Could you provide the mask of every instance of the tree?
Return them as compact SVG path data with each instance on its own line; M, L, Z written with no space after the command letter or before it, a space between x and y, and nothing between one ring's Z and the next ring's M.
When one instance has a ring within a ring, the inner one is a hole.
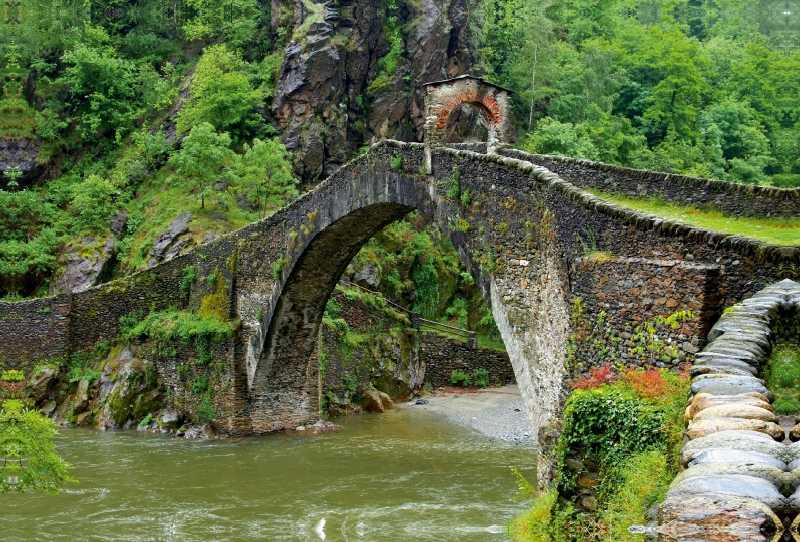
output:
M288 203L299 194L296 187L298 181L292 175L291 155L277 138L266 140L255 139L252 146L244 145L245 153L241 158L238 169L238 181L229 188L235 193L246 193L248 198L256 204L260 219L266 215L268 209L276 209Z
M83 230L101 230L108 227L108 221L114 210L112 202L113 198L117 193L116 189L107 181L96 175L90 175L82 182L72 187L73 197L71 210L76 217L78 227Z
M204 208L205 199L212 193L214 184L224 177L229 180L235 179L236 154L229 148L231 140L227 133L217 133L211 124L204 122L192 128L189 134L183 139L181 150L170 157L168 164L175 168L175 173L169 178L170 182L185 186L190 193L197 193L201 201L201 208Z
M0 408L0 454L3 460L3 465L0 469L0 492L16 491L21 492L30 489L39 492L56 493L64 483L76 481L69 475L70 464L66 462L57 454L52 439L57 433L57 424L39 411L26 409L22 401L17 399L6 399Z
M100 129L108 129L113 131L117 142L131 129L135 120L140 113L135 66L129 61L119 58L111 44L110 38L103 28L87 26L84 32L83 41L78 42L72 50L64 53L62 60L67 66L61 79L69 88L81 122L79 130L84 139L95 140Z
M245 68L242 60L224 45L214 45L206 48L194 74L190 89L190 98L184 106L177 123L179 132L184 133L190 131L193 127L205 122L210 123L217 131L228 131L239 127L253 109L260 101L260 93L252 87L247 76L241 71Z
M555 119L547 117L541 120L536 129L529 137L524 147L526 151L534 153L551 154L590 159L598 159L598 153L596 148L589 138L571 123L562 123Z

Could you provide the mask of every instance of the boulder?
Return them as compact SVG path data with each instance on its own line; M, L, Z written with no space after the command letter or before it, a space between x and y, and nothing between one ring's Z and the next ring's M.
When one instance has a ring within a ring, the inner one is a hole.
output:
M775 399L773 394L769 391L761 380L750 377L737 377L726 375L719 375L715 378L714 375L701 375L693 380L691 387L691 392L695 394L702 392L714 395L736 395L747 392L757 392L767 397L770 402Z
M124 236L125 232L125 228L127 224L128 215L126 210L122 209L116 214L111 217L109 225L112 232L119 240Z
M770 436L775 440L779 442L785 439L785 433L782 427L777 424L757 419L709 417L701 420L696 419L690 425L686 433L687 437L692 440L722 431L737 430L756 431Z
M375 389L367 389L363 391L362 408L367 412L383 412L386 410L394 408L394 404L388 395Z
M748 395L733 395L719 396L703 393L698 393L693 399L686 411L686 419L691 420L698 412L711 407L722 405L750 406L772 411L772 407L767 401Z
M747 451L722 448L712 448L703 451L695 455L693 459L688 464L688 471L700 465L709 464L721 464L738 465L745 464L755 466L762 466L784 471L787 467L786 463L769 454Z
M113 238L109 236L101 247L96 246L92 237L84 238L83 243L73 246L69 251L66 265L62 273L54 279L49 293L55 294L76 293L84 291L101 282L108 275L115 256L115 243Z
M800 424L795 424L791 429L789 433L790 440L793 442L797 442L800 441Z
M73 414L78 414L84 411L90 402L88 397L89 381L85 379L83 379L79 382L77 391L74 399Z
M753 476L734 474L731 475L702 476L687 478L672 486L668 492L672 495L728 495L756 500L768 506L773 510L779 513L790 511L791 506L773 484L766 480Z
M153 266L160 262L175 256L179 253L181 249L188 248L189 242L184 243L179 250L174 250L176 242L180 237L189 231L189 224L192 219L192 213L189 211L184 211L159 234L151 250L150 255L149 266Z
M701 476L744 475L757 477L768 481L779 490L790 481L789 473L785 473L782 469L775 466L760 463L740 462L720 462L718 463L702 463L691 467L679 473L677 477L671 483L670 487L676 486L686 479Z
M59 372L57 368L45 367L33 376L30 381L30 397L37 403L41 402L47 395L49 391L58 378Z
M716 432L691 440L685 444L681 453L681 462L685 467L704 451L712 449L728 449L762 453L773 457L785 463L792 461L798 457L797 452L792 446L779 443L764 433L748 430L724 430Z
M693 419L695 422L711 418L745 418L755 420L761 420L767 422L778 423L778 417L770 410L746 404L733 403L710 406L703 409L696 413Z
M665 501L659 506L658 523L659 541L696 542L757 542L778 542L782 537L784 530L781 520L769 507L757 500L724 494L688 495L669 492Z
M170 431L178 429L180 426L180 413L171 407L168 407L163 410L158 418L158 428L164 431Z
M364 266L353 275L352 281L365 288L372 289L374 290L378 284L378 280L379 270L377 266L370 262L366 262Z

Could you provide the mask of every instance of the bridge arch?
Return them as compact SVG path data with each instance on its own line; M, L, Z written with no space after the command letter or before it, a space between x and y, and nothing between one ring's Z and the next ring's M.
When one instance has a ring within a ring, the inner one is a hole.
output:
M553 239L534 242L543 248L533 260L532 239L547 228L532 230L529 224L538 217L546 221L544 209L533 200L519 201L510 195L512 184L533 184L529 174L498 175L493 185L468 169L498 171L500 166L491 167L448 153L436 153L441 179L419 174L424 155L422 144L391 144L376 146L369 155L331 178L298 202L297 222L284 224L284 245L277 251L285 262L281 275L273 283L248 272L253 266L247 251L241 252L237 280L237 304L246 340L245 365L247 369L252 432L266 432L306 423L317 412L319 385L315 353L325 304L348 264L366 242L387 225L416 209L432 218L456 248L479 287L496 320L507 349L533 428L544 424L557 410L564 369L563 356L569 322L565 273ZM471 195L469 204L446 197L454 166L465 169L460 190ZM502 253L514 263L500 269L494 260ZM302 233L310 210L314 215L313 231ZM544 281L536 291L527 287L539 280ZM261 279L260 288L249 285ZM499 196L502 205L493 209Z

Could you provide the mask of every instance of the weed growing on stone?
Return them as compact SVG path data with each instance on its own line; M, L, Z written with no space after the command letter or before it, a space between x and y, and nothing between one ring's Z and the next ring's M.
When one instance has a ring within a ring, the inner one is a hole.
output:
M776 396L772 405L774 412L779 415L794 415L800 413L800 348L794 345L786 344L777 345L773 351L768 364L762 376L767 383L767 387Z
M403 167L403 156L398 153L394 153L391 159L390 164L391 169L395 171L400 171Z
M186 266L183 270L183 277L181 285L181 292L187 297L190 293L192 285L196 282L196 270L195 266Z

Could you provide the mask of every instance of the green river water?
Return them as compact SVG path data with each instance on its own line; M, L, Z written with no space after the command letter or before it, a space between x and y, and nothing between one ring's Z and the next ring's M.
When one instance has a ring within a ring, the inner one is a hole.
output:
M443 416L411 407L376 415L360 415L334 420L343 425L343 430L306 438L293 433L230 440L190 441L129 431L104 433L82 429L63 430L57 444L60 454L73 465L72 473L79 481L56 496L33 494L0 494L0 541L242 541L259 540L292 541L404 541L408 540L483 541L507 540L503 525L526 506L512 500L517 488L510 467L521 467L531 482L534 478L535 448L495 442L447 421Z

